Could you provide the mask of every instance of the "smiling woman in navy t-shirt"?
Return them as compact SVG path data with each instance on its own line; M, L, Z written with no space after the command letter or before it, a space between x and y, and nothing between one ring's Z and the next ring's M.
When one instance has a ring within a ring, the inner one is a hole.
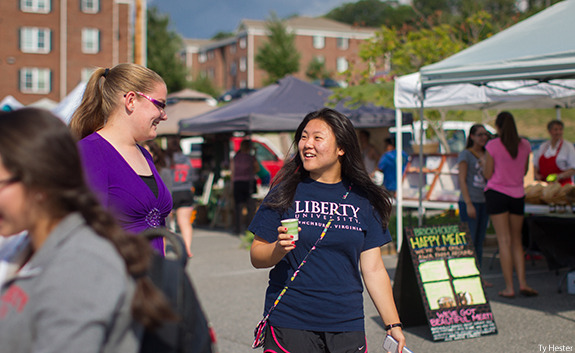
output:
M388 332L399 341L401 350L405 340L393 298L390 280L381 257L380 247L392 240L387 228L391 207L390 197L383 189L372 182L363 165L358 141L352 124L345 116L336 111L326 108L306 115L296 132L294 144L298 150L282 169L248 229L255 234L251 249L251 262L257 268L272 268L266 296L264 316L270 313L263 351L318 352L343 352L350 351L367 352L364 322L362 277ZM299 239L296 243L281 223L281 219L298 218L300 227ZM289 287L274 308L274 303L286 285ZM292 280L292 276L305 258L305 262ZM323 231L324 237L316 244Z

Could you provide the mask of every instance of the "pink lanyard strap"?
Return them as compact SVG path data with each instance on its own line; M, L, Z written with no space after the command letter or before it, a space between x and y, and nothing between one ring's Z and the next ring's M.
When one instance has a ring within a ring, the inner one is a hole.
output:
M296 270L291 277L289 282L285 286L280 293L276 299L273 306L271 307L263 321L267 320L272 312L278 304L288 289L288 287L294 280L297 276L300 270L305 263L310 254L314 251L319 243L325 236L328 229L333 221L333 219L330 219L325 226L320 236L306 255ZM351 190L352 185L351 183L345 195L341 199L345 200L349 194Z

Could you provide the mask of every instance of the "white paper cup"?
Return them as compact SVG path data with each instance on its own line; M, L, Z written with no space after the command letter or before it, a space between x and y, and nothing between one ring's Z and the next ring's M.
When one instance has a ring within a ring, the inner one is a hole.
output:
M288 229L286 233L294 236L293 240L296 241L299 239L298 234L298 219L292 218L294 219L285 219L281 221L282 225Z

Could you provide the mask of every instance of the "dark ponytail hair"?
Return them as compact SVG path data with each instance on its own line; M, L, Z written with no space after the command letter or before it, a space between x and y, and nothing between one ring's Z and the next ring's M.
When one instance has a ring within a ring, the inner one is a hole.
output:
M505 111L498 114L495 123L499 130L499 136L501 141L513 159L517 158L519 145L521 140L518 134L515 122L512 114Z
M157 170L159 171L167 167L166 156L166 151L162 149L158 143L154 140L148 140L143 143L144 147L148 148L150 153L152 156L153 162Z
M285 163L272 182L272 191L266 205L281 212L285 212L292 207L296 189L299 183L310 175L304 168L298 149L298 144L302 137L303 130L312 119L320 119L329 125L335 136L337 145L345 152L340 158L342 178L353 184L353 188L358 188L368 199L381 219L383 228L387 229L392 205L389 193L381 187L374 184L364 166L360 148L358 138L352 123L346 116L337 111L328 108L324 108L307 114L296 130L294 141L290 149L291 158Z
M140 237L127 234L116 222L112 215L103 209L84 181L80 158L75 141L66 125L48 111L31 108L26 108L0 115L0 151L1 161L5 168L24 185L27 192L41 192L45 197L45 210L53 220L62 218L73 212L79 212L91 228L100 236L113 244L124 261L128 273L136 280L136 288L132 305L132 312L135 319L149 329L156 327L165 320L175 320L176 316L166 299L146 275L151 262L152 248L146 240Z
M172 135L167 137L167 144L166 153L165 153L169 161L170 166L174 164L174 157L176 153L178 153L182 152L181 146L180 143L181 140L180 136L176 136Z

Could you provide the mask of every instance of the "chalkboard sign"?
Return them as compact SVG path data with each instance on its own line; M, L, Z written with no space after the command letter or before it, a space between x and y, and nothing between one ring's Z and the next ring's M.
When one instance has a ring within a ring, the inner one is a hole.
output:
M394 284L394 294L400 317L406 326L414 326L428 323L433 339L447 341L470 338L497 333L495 321L483 289L480 273L476 263L475 252L465 225L438 225L418 228L405 228L404 240L400 251Z

